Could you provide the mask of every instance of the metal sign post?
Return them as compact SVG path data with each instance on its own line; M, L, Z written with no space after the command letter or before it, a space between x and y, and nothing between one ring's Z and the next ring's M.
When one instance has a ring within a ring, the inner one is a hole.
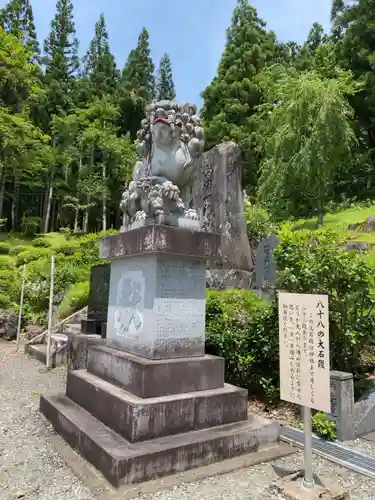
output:
M50 281L50 295L49 300L48 323L47 343L46 354L46 368L49 369L51 368L51 358L50 354L51 348L51 335L52 327L53 307L54 285L55 261L55 256L52 256L51 260Z
M313 489L315 485L313 474L313 466L312 461L313 457L312 452L312 430L311 409L307 407L303 407L304 423L304 475L303 486L308 489Z
M22 279L21 290L20 298L19 311L18 322L17 333L16 348L16 352L20 351L19 350L20 336L22 320L23 308L24 297L24 293L26 277L26 264L24 264L23 269Z
M329 324L328 295L283 293L279 292L279 336L280 358L280 399L303 406L304 430L304 476L302 487L308 489L314 489L315 485L313 476L312 455L312 409L329 413L331 412L330 393L329 338Z

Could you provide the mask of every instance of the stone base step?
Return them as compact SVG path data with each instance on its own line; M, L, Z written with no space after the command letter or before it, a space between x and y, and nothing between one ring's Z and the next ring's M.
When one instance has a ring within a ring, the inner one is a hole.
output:
M194 357L159 360L151 360L103 345L89 346L88 353L87 371L113 384L142 398L147 398L221 388L224 384L225 367L223 358L207 355L200 357Z
M44 364L46 364L47 354L47 344L30 344L25 347L25 353L31 357L39 361ZM51 368L54 368L63 364L66 362L66 345L59 350L57 355L54 348L52 348Z
M81 323L66 323L68 324L64 324L62 329L62 333L66 335L69 334L80 334L81 332Z
M68 373L66 396L89 412L103 423L131 442L138 442L181 433L247 420L248 407L248 391L228 384L221 388L196 392L143 399L117 387L84 370L80 370Z
M137 483L195 468L240 455L256 451L260 448L274 444L279 441L280 425L256 416L250 421L216 427L132 444L107 427L85 410L65 396L40 397L40 410L48 419L59 434L87 460L97 468L114 487L127 483Z

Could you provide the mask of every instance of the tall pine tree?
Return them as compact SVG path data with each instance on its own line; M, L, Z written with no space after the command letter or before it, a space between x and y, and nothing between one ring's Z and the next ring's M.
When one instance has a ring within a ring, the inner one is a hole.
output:
M170 57L165 53L160 62L158 73L156 89L156 100L174 100L176 96L175 88L173 80L172 71L172 67Z
M251 189L255 189L257 166L257 160L253 152L254 146L254 135L255 129L252 118L256 111L256 107L260 102L260 92L255 80L258 73L269 63L273 62L277 49L276 38L274 34L265 30L265 23L258 16L255 8L249 5L248 0L237 0L237 5L233 12L232 23L227 32L227 43L218 68L218 74L202 94L204 101L203 115L207 140L207 146L211 147L223 140L233 140L239 144L244 154L244 183Z
M145 106L155 98L155 85L154 64L151 57L149 42L149 35L145 27L143 28L138 38L138 42L136 48L131 51L129 55L121 76L118 90L120 110L119 128L122 134L130 132L132 138L135 139L139 124L144 115Z
M361 127L365 131L367 147L370 161L367 167L362 167L362 171L368 169L367 188L372 188L375 171L375 86L374 63L375 31L375 17L374 0L355 0L350 4L339 7L344 9L338 19L342 28L339 46L341 62L346 68L351 70L360 85L360 89L351 100Z
M147 29L143 28L138 38L138 42L136 48L131 51L126 64L122 73L122 83L125 88L135 93L147 102L150 102L155 96L155 85L154 64L151 57L149 42L149 35Z
M27 48L31 55L31 59L36 61L40 53L39 44L38 44L34 20L33 12L30 0L12 0L2 9L0 9L0 26L7 32L17 37Z
M95 26L95 35L90 44L89 49L84 59L84 76L89 79L92 87L93 94L99 96L111 93L115 90L117 81L118 74L114 56L110 53L109 39L105 21L104 14L102 14Z
M52 147L56 152L59 141L58 135L52 126L54 116L64 116L74 108L75 100L74 91L77 72L79 68L78 49L73 12L72 0L58 0L56 6L56 14L51 23L51 31L44 44L45 92L40 103L38 116L41 126L52 135ZM41 226L42 232L48 232L50 227L52 202L53 198L57 198L54 192L56 185L60 183L58 177L60 170L57 158L55 164L51 164L47 174L45 187L43 215Z

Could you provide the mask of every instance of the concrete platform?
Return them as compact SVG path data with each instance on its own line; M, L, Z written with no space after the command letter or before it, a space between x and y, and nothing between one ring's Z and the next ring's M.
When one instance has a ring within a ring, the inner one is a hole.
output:
M70 399L93 415L93 416L131 442L137 442L206 428L221 425L247 420L248 391L243 389L226 384L222 388L176 395L142 399L107 382L86 371L75 371L68 374L66 395Z
M314 477L315 485L313 489L308 489L303 486L303 480L304 474L302 470L284 477L276 481L274 485L277 490L286 498L290 500L317 500L321 499L330 500L349 500L349 494L336 485L326 481L323 484L315 474Z
M47 397L41 396L40 409L61 436L87 460L99 470L113 486L118 487L123 484L137 483L207 465L219 461L255 451L278 442L279 432L279 423L270 422L256 415L249 421L231 424L156 439L133 444L121 437L68 398L66 395Z
M147 398L205 390L216 389L224 386L224 379L225 363L223 358L207 355L200 357L183 358L160 360L152 360L144 358L106 346L89 346L87 371L113 384L142 398Z

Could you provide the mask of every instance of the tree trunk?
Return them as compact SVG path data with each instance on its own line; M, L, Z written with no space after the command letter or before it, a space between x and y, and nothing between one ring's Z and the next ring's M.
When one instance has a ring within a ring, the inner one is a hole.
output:
M78 183L79 183L81 176L82 169L83 165L83 149L82 144L80 150L80 155L78 169ZM77 233L79 229L79 214L80 210L77 206L77 208L75 208L74 227L74 233ZM77 189L77 195L76 193L77 199L78 204L79 202L79 193Z
M74 227L74 233L77 233L79 228L79 209L76 208L75 210Z
M84 213L83 222L83 232L86 233L88 232L88 226L89 216L89 212L88 208L86 208Z
M102 187L103 191L102 198L102 231L106 231L107 229L107 209L106 188L106 166L104 162L103 161L102 168Z
M52 184L53 180L51 175L47 185L46 190L44 197L44 207L43 211L42 230L43 233L47 233L49 229L50 221L51 208L53 196L53 188Z
M3 209L5 193L5 186L6 180L5 171L4 173L1 169L0 174L0 219L4 218L3 217Z
M88 232L89 218L89 207L91 200L90 201L90 196L88 193L86 203L87 203L87 207L85 210L83 222L83 232L86 233ZM94 162L95 146L96 145L92 144L91 151L90 160L89 171L89 175L92 173Z
M19 203L19 193L20 187L18 178L15 175L14 182L14 187L12 203L11 210L11 231L15 231L18 229L18 225Z
M321 196L320 195L317 201L317 208L318 214L317 223L318 227L319 227L323 226L324 218L324 206L323 197Z
M47 184L45 193L44 197L43 220L42 219L41 229L43 233L47 233L50 225L51 210L53 195L53 167L51 167L49 172ZM57 138L54 134L52 146L55 150L57 142Z
M52 212L50 228L51 232L54 232L56 228L56 214L57 202L56 200L52 200L51 207L51 214Z

